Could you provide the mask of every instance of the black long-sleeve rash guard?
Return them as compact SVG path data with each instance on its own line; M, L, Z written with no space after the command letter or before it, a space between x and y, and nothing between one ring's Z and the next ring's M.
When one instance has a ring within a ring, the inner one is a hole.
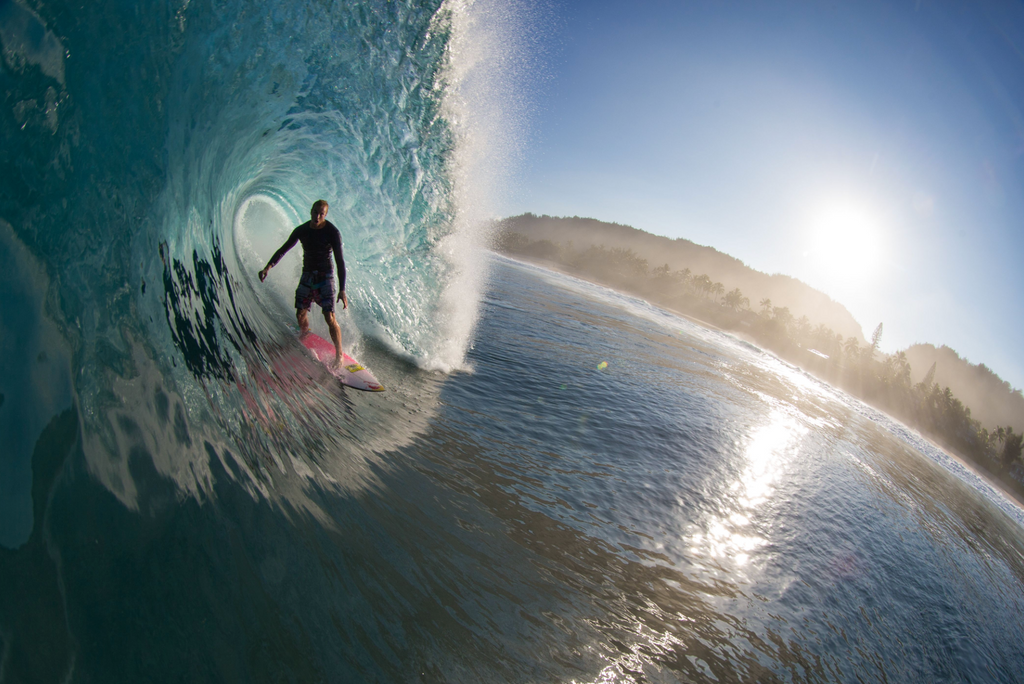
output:
M314 228L311 222L307 222L295 228L283 246L274 254L269 263L271 267L275 266L280 260L297 242L301 242L303 250L303 272L316 271L328 274L331 270L331 252L333 252L337 268L339 293L345 291L346 270L343 258L340 232L330 221L326 221L322 228Z

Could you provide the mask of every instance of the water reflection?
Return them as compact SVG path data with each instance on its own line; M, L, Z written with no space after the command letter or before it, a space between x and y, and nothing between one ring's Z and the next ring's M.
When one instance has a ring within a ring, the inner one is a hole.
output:
M777 482L781 479L796 453L807 428L781 409L775 409L767 424L753 432L745 449L738 458L742 463L742 469L720 498L720 510L707 521L702 529L691 536L690 549L693 554L713 559L718 563L729 561L736 566L746 566L757 550L768 543L765 533L771 527L763 520L767 507L775 495Z

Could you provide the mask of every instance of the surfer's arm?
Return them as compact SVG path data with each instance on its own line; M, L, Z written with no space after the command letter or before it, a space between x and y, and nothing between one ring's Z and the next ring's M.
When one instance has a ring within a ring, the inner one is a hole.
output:
M284 244L273 255L263 270L259 272L261 282L265 279L271 268L275 266L286 253L298 243L298 227L292 233Z
M345 290L346 280L346 271L340 237L340 232L332 242L332 248L337 268L338 282L338 301L342 301L343 308L347 308L348 304L347 295Z

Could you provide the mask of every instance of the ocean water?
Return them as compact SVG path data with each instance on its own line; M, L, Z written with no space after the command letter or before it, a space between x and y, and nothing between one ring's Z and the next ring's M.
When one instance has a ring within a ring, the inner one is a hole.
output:
M329 682L1024 681L1024 514L989 485L898 423L746 343L588 283L486 253L483 224L515 139L512 57L523 47L521 14L498 2L222 3L71 3L0 0L3 89L0 177L0 682L270 681ZM380 395L344 389L296 342L291 301L300 258L292 253L262 285L254 275L318 196L327 198L345 244L351 308L340 316L346 345L389 389Z

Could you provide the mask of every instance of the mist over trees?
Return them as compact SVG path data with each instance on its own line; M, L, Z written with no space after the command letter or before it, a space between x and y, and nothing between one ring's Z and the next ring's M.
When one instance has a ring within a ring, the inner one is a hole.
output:
M1024 397L983 365L971 366L950 349L921 344L888 356L879 350L884 325L878 324L869 341L864 339L857 324L846 325L847 335L797 309L787 297L794 296L801 302L826 300L833 306L815 310L828 311L830 320L854 320L845 309L807 286L790 278L800 286L745 291L736 281L767 283L778 276L730 280L728 285L710 274L685 266L677 268L668 261L670 240L622 226L585 219L557 219L527 215L498 222L491 245L499 252L541 263L637 295L655 303L747 337L769 350L894 416L995 477L1024 502L1024 460L1022 456ZM663 246L654 263L625 243L630 231L640 235L638 242ZM594 243L593 237L576 242L581 225L600 227L599 234L615 236L616 246ZM735 276L748 268L731 257L715 252L718 257L706 258L700 263L729 263L729 268L715 272ZM988 412L984 425L958 395L962 391L974 404L999 405L1001 413ZM562 227L555 235L571 237L563 243L546 237L532 238L544 226ZM686 250L710 250L688 243ZM530 228L529 234L520 231L523 226Z
M936 347L930 344L915 344L906 349L907 358L914 370L912 376L915 382L921 380L932 365L936 366L934 381L941 386L947 386L966 404L972 407L975 416L983 425L991 430L1000 425L1011 425L1019 432L1024 432L1024 397L1020 390L1015 390L984 364L972 364L948 346Z
M709 247L695 244L691 241L657 236L628 226L584 218L561 218L528 214L502 219L497 229L499 233L518 233L529 242L565 245L572 243L574 251L583 251L592 246L601 246L607 250L628 249L639 259L646 260L652 268L664 265L673 273L687 268L695 275L706 275L713 282L722 282L728 292L734 288L782 303L798 318L805 315L810 319L826 325L847 337L852 336L865 341L861 327L847 309L821 292L792 277L780 274L767 274L748 267L742 261Z

